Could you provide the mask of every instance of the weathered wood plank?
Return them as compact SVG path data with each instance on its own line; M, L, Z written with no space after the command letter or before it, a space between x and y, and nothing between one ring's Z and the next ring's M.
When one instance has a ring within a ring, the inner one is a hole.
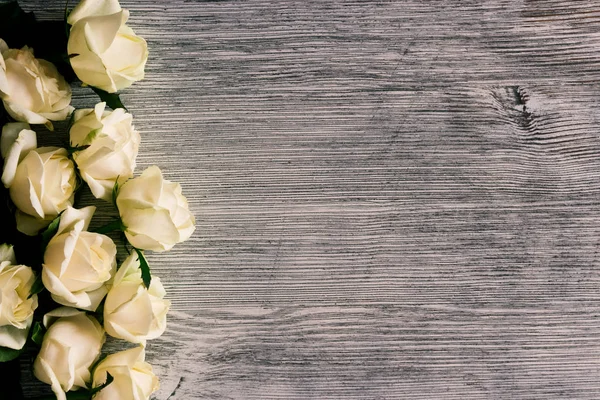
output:
M167 334L148 345L149 357L163 381L157 400L193 399L364 398L445 399L596 399L600 397L600 273L597 252L600 235L600 174L599 145L600 11L597 2L445 1L170 1L122 1L131 11L132 26L149 41L151 53L146 79L123 94L143 137L139 167L158 163L167 176L182 183L198 219L198 232L171 252L149 256L157 275L162 277L174 305ZM64 2L21 1L28 10L44 8L43 17L60 16ZM93 105L94 96L85 96L78 105Z

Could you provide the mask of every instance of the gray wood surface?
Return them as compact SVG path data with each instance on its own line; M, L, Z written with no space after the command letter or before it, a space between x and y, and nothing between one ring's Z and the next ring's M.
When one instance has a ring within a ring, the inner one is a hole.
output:
M155 400L216 399L600 399L600 113L600 1L331 1L253 0L245 1L123 0L122 5L131 10L131 26L150 43L147 78L122 95L143 135L139 169L157 163L170 179L181 182L197 219L197 233L171 252L149 255L156 274L162 277L173 305L166 334L148 345L148 356L162 382ZM21 0L24 7L48 18L60 18L64 1ZM92 106L94 96L79 97L78 105Z

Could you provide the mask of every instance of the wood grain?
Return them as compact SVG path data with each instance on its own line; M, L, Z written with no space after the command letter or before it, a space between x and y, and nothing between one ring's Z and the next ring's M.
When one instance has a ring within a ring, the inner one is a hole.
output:
M600 9L595 1L307 1L277 0L227 1L122 1L131 12L131 26L149 42L151 53L146 78L122 95L143 137L138 169L157 163L171 179L181 182L199 226L193 238L169 252L149 255L155 273L161 277L174 304L167 333L148 345L148 355L162 381L155 400L336 398L343 399L600 399L600 268L597 251L600 240L600 94ZM22 1L23 6L47 18L59 18L64 2ZM90 95L78 97L78 106L90 106L96 99Z

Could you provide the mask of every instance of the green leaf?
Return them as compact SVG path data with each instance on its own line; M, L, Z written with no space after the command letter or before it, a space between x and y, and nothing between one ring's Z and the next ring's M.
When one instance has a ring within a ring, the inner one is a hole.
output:
M36 321L33 325L31 329L31 338L34 343L39 346L41 346L46 329L43 326L39 321Z
M41 235L42 239L41 248L42 255L44 254L47 246L49 242L56 233L58 229L60 223L61 213L56 217Z
M134 248L138 256L138 259L140 263L140 267L142 275L142 279L145 287L149 288L151 281L151 275L149 265L143 253L140 249L136 248Z
M84 390L78 390L80 391L76 391L66 392L66 399L69 400L90 400L92 395L88 391Z
M101 89L94 87L90 87L100 98L104 102L111 108L113 109L121 108L127 110L121 101L118 93L109 93Z
M70 131L75 121L75 112L72 112L69 118L69 119L67 126L67 130L66 128L67 133L70 133Z
M28 299L37 294L41 292L45 289L41 276L41 275L38 274L31 289L29 294Z
M105 301L105 299L103 299L98 306L94 312L95 314L99 314L102 315L104 311Z
M70 35L70 30L71 28L67 21L70 13L71 12L68 7L69 3L69 0L66 0L65 4L64 13L64 25L66 38L68 39Z
M66 149L69 155L71 155L77 152L85 150L91 146L89 145L82 145L84 146L70 147L69 147Z
M23 348L19 350L15 350L10 348L0 346L0 362L5 362L13 360L17 358L23 352Z
M93 364L90 368L90 375L92 376L94 375L97 368L103 360L107 358L108 354L101 354L98 358ZM88 382L86 385L89 390L92 390L92 382Z
M103 325L104 323L104 313L105 299L103 299L96 309L96 310L92 312L87 313L97 319L100 324Z
M119 185L118 181L119 177L118 175L117 178L115 181L115 183L112 190L112 203L114 207L118 209L117 204L117 197L119 189Z
M117 231L117 230L122 231L126 229L122 222L119 218L116 218L115 220L101 227L91 230L91 231L96 233L105 234L110 232Z
M107 372L107 378L105 383L95 388L93 388L90 392L91 397L106 387L113 382L114 378Z

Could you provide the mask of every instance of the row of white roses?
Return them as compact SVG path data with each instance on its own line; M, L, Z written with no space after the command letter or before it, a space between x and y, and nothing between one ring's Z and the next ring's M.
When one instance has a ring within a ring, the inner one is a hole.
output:
M36 59L31 48L11 49L0 38L0 98L8 114L18 122L5 124L0 140L4 166L1 179L16 207L17 230L33 236L61 214L58 230L49 242L43 255L42 282L56 302L64 306L47 313L43 319L46 332L34 364L34 373L38 379L50 384L58 399L63 400L67 391L103 385L109 373L115 380L93 397L100 400L129 399L147 399L158 386L158 380L145 360L144 346L147 340L160 336L166 328L166 315L170 305L160 280L154 276L149 287L144 286L138 251L134 252L117 268L115 243L107 236L87 230L96 207L72 208L79 174L96 198L116 202L121 226L130 245L142 250L165 251L190 237L196 225L179 184L164 179L159 167L147 168L139 177L133 178L141 135L134 129L132 116L123 109L108 111L105 103L99 103L92 109L74 110L71 104L71 88L53 65L45 60ZM146 43L126 25L130 13L121 8L117 0L84 0L69 14L70 35L67 49L73 70L83 83L113 93L143 78L148 53ZM11 246L1 245L0 253L0 346L20 350L25 343L38 303L37 295L30 295L36 277L31 268L17 263ZM69 135L70 148L38 147L36 134L28 124L44 124L52 130L52 121L64 120L73 114ZM107 334L142 346L110 355L95 366ZM96 311L104 298L103 323L81 310Z

